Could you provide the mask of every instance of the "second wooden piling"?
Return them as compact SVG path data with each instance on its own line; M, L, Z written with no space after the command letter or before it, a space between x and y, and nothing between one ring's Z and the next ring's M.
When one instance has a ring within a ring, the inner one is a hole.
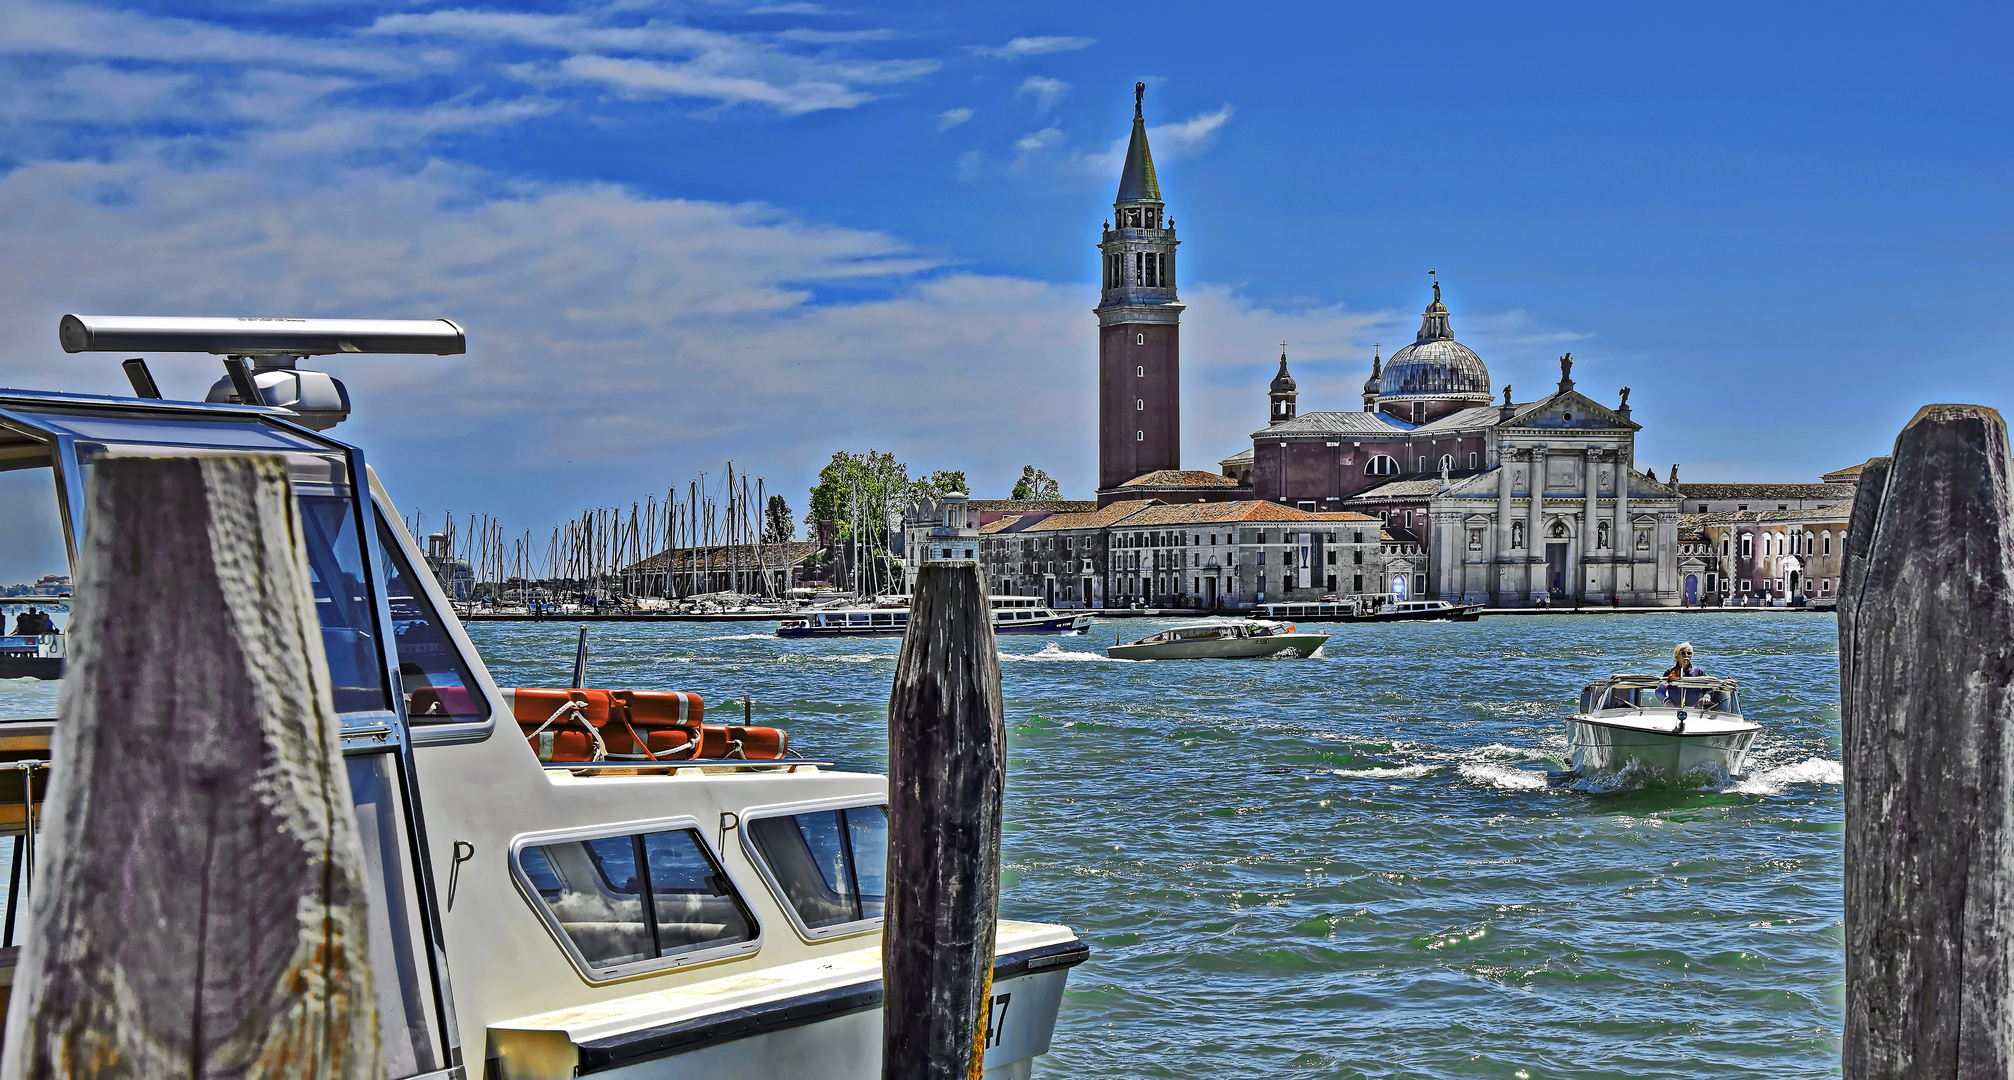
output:
M986 1020L997 916L1002 804L1006 750L999 666L990 606L976 563L929 563L920 568L890 701L890 822L884 957L884 1080L950 1080L977 1075Z
M1860 477L1846 548L1839 621L1846 834L1844 887L1846 970L1843 1076L1849 1080L1906 1080L2008 1075L2014 1060L2014 757L2014 507L2006 426L1997 412L1983 407L1942 405L1923 408L1900 434L1891 459L1870 462Z

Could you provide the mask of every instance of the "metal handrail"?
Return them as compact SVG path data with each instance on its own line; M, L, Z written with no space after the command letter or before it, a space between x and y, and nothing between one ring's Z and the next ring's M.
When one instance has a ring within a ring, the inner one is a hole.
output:
M757 770L764 769L781 769L794 772L798 766L832 766L835 762L793 758L783 759L682 759L674 761L613 761L568 763L546 762L541 765L547 771L586 772L624 771L692 768Z

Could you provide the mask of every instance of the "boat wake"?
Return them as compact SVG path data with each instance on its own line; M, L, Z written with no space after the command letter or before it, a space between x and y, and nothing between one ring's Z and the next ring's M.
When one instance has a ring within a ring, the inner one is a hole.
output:
M1776 795L1796 784L1843 785L1843 766L1841 762L1817 758L1808 758L1803 761L1754 773L1737 781L1726 789L1732 792L1745 794Z
M1375 767L1358 769L1329 769L1330 774L1339 777L1358 779L1407 779L1418 778L1441 769L1445 766L1435 764L1419 764L1407 766Z
M772 640L776 640L775 632L769 633L751 633L709 636L699 639L709 641Z
M1003 662L1076 662L1131 663L1139 662L1111 658L1101 654L1062 649L1057 642L1048 642L1036 653L1017 653L999 652L999 659Z

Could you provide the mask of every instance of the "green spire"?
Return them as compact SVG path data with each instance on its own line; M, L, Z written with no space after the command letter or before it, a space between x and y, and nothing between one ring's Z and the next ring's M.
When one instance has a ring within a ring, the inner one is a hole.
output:
M1115 202L1160 202L1162 199L1148 142L1142 109L1145 82L1137 82L1135 89L1136 105L1134 122L1118 192Z

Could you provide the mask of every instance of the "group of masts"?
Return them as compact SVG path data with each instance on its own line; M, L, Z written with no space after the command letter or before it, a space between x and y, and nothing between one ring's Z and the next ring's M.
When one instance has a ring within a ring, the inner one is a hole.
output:
M783 536L765 535L766 480L738 472L730 460L723 478L700 473L682 492L673 484L661 500L653 493L627 507L589 507L541 538L528 531L508 537L501 522L488 514L444 512L441 527L427 534L423 514L415 513L406 523L447 594L456 600L523 606L569 603L629 607L646 598L667 600L722 593L760 600L785 599L802 553Z

